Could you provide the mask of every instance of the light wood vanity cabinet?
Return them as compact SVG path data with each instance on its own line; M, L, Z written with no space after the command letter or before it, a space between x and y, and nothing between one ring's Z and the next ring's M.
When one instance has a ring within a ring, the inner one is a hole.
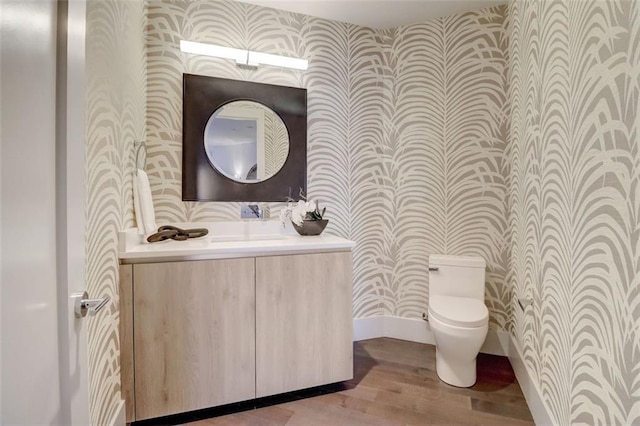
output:
M256 396L261 397L337 382L352 378L353 368L352 304L351 253L347 252L265 257L256 258Z
M226 404L351 379L353 375L352 348L352 272L350 251L325 253L247 258L121 265L120 292L122 391L126 404L127 422L146 419Z
M200 409L255 398L255 299L254 282L255 272L254 259L226 259L217 260L134 265L134 291L133 295L134 323L134 370L136 419L144 419Z

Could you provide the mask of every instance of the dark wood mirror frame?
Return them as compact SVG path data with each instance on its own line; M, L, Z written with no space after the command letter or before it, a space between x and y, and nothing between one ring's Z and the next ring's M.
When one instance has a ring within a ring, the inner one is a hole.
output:
M188 74L183 74L183 142L182 197L183 201L286 201L287 196L297 200L301 188L306 194L307 160L307 108L306 89L281 86ZM253 101L263 104L280 116L289 133L289 154L280 171L270 178L263 181L252 183L237 182L223 175L212 166L207 156L204 144L204 129L211 115L221 107L231 102L240 100Z

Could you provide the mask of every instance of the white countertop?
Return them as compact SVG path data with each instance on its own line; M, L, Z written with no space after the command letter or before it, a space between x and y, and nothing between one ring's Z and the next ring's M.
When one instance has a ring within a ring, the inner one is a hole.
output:
M321 236L300 236L289 226L283 229L279 221L246 221L240 222L179 223L173 225L183 228L209 228L209 234L203 237L181 241L167 240L149 244L133 228L119 233L119 257L122 263L143 263L196 260L248 257L299 254L338 251L350 251L355 246L355 242L324 232Z

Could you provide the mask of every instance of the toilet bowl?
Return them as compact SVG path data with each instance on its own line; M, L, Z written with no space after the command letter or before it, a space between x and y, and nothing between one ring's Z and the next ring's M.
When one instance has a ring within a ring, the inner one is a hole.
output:
M441 380L449 384L459 387L469 387L475 384L477 375L476 370L476 358L488 332L488 311L485 305L475 299L441 296L434 296L429 308L429 321L436 344L436 371Z
M430 256L429 263L429 304L428 319L436 344L436 369L439 379L456 387L469 387L474 385L477 377L476 366L476 358L488 332L488 310L484 303L484 274L485 263L483 259L474 257L442 256Z

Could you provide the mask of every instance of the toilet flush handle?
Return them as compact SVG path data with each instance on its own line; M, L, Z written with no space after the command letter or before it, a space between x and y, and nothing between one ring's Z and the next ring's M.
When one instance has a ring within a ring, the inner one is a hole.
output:
M428 270L430 272L435 272L439 271L439 268L437 267L429 267Z

